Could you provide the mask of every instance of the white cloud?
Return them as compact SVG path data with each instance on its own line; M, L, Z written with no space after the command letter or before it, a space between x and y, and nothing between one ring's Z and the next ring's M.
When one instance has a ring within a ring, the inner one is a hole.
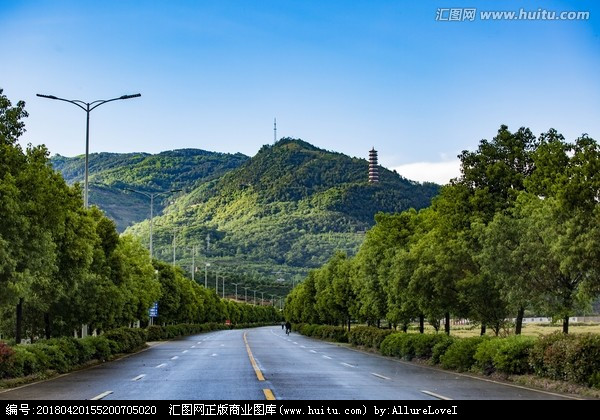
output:
M433 182L444 185L448 183L450 179L458 177L460 174L460 162L458 159L453 161L431 162L417 162L398 166L394 168L398 173L408 179L421 182Z

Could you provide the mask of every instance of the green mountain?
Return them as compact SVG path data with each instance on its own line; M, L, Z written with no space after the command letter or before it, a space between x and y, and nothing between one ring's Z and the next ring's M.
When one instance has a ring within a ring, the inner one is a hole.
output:
M165 206L177 196L192 190L205 182L219 177L225 173L240 166L249 158L242 154L224 154L195 149L180 149L157 154L139 153L118 154L114 153L96 153L89 156L90 203L98 206L116 222L119 231L123 231L126 227L149 217L150 207L149 198L127 191L127 188L148 192L165 191L179 189L184 191L173 195L162 195L154 201L154 215L159 214ZM83 187L84 171L84 155L69 158L58 155L51 158L52 166L61 172L66 181L71 184L79 181Z
M168 261L173 258L173 233L175 237L177 263L190 270L192 246L198 246L200 251L196 258L202 266L207 259L212 265L210 270L219 267L230 276L253 277L271 285L276 278L283 278L288 285L292 280L301 278L310 268L322 266L338 249L354 255L363 239L364 232L374 224L374 216L378 211L399 212L411 207L420 208L428 206L432 197L436 195L439 187L434 184L419 184L403 178L395 172L380 167L380 183L372 184L367 183L368 161L320 149L300 140L285 138L271 146L263 146L257 155L220 177L201 183L166 208L163 215L154 219L154 242L155 256ZM125 230L147 240L149 223L144 221ZM210 236L210 246L206 242L206 236ZM282 291L271 289L276 294Z

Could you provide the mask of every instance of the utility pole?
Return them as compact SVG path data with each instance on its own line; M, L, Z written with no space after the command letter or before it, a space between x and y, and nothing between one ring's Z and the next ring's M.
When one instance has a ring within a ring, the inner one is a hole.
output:
M235 287L235 299L237 302L238 298L238 293L237 288L240 283L232 283Z
M173 235L173 265L175 268L176 260L176 231L174 228Z
M194 244L192 247L192 281L195 281L195 256L196 248Z

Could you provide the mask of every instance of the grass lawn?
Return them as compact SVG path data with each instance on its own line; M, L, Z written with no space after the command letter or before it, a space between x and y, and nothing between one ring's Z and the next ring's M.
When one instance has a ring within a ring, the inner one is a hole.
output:
M562 331L562 327L561 323L551 324L528 323L523 325L522 332L523 335L534 336L546 335L558 331ZM451 325L450 332L452 336L461 337L467 337L478 336L480 333L480 325ZM593 333L600 334L600 324L597 323L593 324L577 324L569 326L569 334L586 333ZM514 334L514 326L509 330L501 330L500 335L505 336L508 334ZM418 332L418 325L411 325L408 332ZM432 333L435 331L432 326L426 325L426 332ZM494 332L488 328L487 335L493 336ZM439 330L443 333L443 325Z

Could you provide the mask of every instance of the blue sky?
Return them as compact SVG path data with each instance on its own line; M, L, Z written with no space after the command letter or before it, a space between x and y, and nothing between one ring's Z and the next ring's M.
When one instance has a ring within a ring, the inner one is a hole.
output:
M503 122L513 129L527 125L537 134L553 126L571 140L585 132L600 140L600 7L594 1L463 1L240 0L150 1L13 1L0 0L0 86L11 100L25 99L30 115L23 143L45 143L53 153L71 156L84 153L85 113L70 104L36 98L36 92L89 101L140 92L141 98L107 104L91 113L91 151L129 152L136 151L157 152L170 149L190 147L252 155L273 139L273 118L277 116L279 136L298 137L326 149L366 158L372 145L379 150L381 163L413 179L444 182L457 171L456 156L462 149L474 149L481 138L491 138ZM442 22L434 20L438 7L474 7L481 10L589 10L589 21L488 21Z

